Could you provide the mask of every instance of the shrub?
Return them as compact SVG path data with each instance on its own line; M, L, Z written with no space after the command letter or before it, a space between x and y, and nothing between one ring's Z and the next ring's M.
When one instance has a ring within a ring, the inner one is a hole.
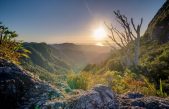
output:
M160 85L159 80L161 79L162 81L166 81L166 83L164 85L163 83L164 91L169 94L169 91L167 87L168 87L169 83L167 82L168 81L169 69L169 43L166 43L162 45L156 45L152 46L148 45L152 48L147 52L145 52L143 56L141 58L141 63L140 61L141 65L143 71L144 70L143 72L147 72L143 74L146 75L156 86L157 89Z
M73 74L75 73L70 74L67 78L67 82L69 86L73 89L85 89L83 90L89 89L96 85L97 84L101 84L106 85L112 89L114 91L121 94L121 93L130 92L137 92L142 93L146 95L156 95L156 92L155 85L149 82L147 78L141 75L137 75L129 70L127 70L123 73L122 73L115 71L108 71L104 73L98 74L99 73L83 72L79 74Z
M123 71L124 69L122 63L120 61L122 60L116 59L112 59L108 61L106 66L110 69L108 70L117 71Z
M87 78L86 78L82 76L80 75L82 74L76 74L72 73L68 75L67 79L67 83L71 89L81 89L86 90L88 86L87 82Z
M122 74L121 76L120 73L116 71L107 71L104 75L103 77L105 78L105 81L108 86L114 91L120 93L122 93L126 92L126 85L124 81L123 80Z
M22 45L22 42L21 41L17 41L14 39L18 36L15 31L11 31L6 27L0 23L0 58L6 59L11 61L15 63L19 63L19 59L22 57L28 57L28 55L26 54L30 53L29 51L25 49Z
M131 72L130 70L126 70L124 73L120 73L115 71L110 71L112 72L109 71L105 73L104 77L108 84L108 86L112 88L112 90L118 93L133 92L137 92L142 93L146 95L154 95L156 94L156 90L154 85L149 82L148 79L141 75L136 75L136 74Z

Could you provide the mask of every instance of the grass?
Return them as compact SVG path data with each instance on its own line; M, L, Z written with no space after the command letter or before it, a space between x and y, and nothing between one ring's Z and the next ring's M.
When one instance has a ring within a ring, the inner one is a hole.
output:
M160 80L160 87L159 85L160 89L158 90L157 91L157 95L163 97L167 97L167 92L166 94L163 90L163 85L161 79Z
M75 89L81 89L85 90L90 89L97 84L101 84L105 85L109 87L114 91L120 94L128 92L137 92L141 93L145 95L156 95L156 90L155 85L149 82L147 78L141 75L137 75L128 70L127 70L123 73L122 73L115 71L107 71L104 73L100 74L88 72L82 72L79 74L72 73L67 76L67 82L70 87L70 88Z

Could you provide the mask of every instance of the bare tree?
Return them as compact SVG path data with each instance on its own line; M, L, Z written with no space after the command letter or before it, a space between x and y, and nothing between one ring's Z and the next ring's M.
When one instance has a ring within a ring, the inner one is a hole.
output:
M128 67L129 66L133 65L133 63L136 68L138 66L140 50L139 51L140 47L140 31L143 20L142 18L141 21L141 22L138 26L137 24L137 29L134 23L133 18L131 18L131 22L132 26L131 27L129 20L128 22L128 18L124 15L121 14L120 11L114 11L115 16L118 23L119 23L123 30L123 32L122 32L115 28L112 24L110 25L105 24L110 32L111 33L107 36L120 48L121 48L121 49L123 53L124 58L123 59L123 64ZM130 48L131 50L130 44L131 46L131 42L134 42L134 60L133 57L131 56L131 52ZM135 32L135 34L132 33ZM116 37L117 35L118 39Z

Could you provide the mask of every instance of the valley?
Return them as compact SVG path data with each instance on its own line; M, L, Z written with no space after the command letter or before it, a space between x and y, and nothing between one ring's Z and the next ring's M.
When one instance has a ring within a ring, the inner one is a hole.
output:
M2 23L0 23L0 109L82 109L169 109L169 27L169 1L166 0L159 10L156 13L149 23L147 20L150 16L146 14L140 20L138 24L134 22L133 18L121 13L119 10L112 11L115 19L110 25L104 22L104 26L100 25L93 29L93 36L87 35L92 30L85 30L84 28L88 24L82 22L87 20L85 11L82 11L83 7L79 7L75 4L81 4L81 2L71 2L73 3L63 4L57 1L47 2L42 1L37 3L45 3L45 7L37 10L36 15L47 12L47 16L53 13L49 20L38 25L36 23L31 26L29 34L25 34L22 38L28 39L32 41L23 40L23 41L18 39L18 34L14 31L11 30ZM82 19L78 22L79 17L68 17L74 20L68 20L64 21L67 17L70 13L66 13L67 8L58 11L63 13L60 15L62 19L56 19L52 22L49 22L57 16L54 17L56 10L55 3L59 3L61 7L56 7L59 9L66 5L76 13L82 12L84 15ZM103 1L97 2L90 10L90 6L93 4L90 0L90 5L87 0L86 0L84 5L91 16L95 15L91 9L101 9L100 13L104 14L112 7L108 2ZM59 43L64 37L64 42L70 39L70 43ZM94 44L83 44L83 41L89 42L94 40ZM38 28L35 29L36 25L40 28L42 33L37 33ZM15 27L19 32L22 35L24 31ZM71 28L68 29L69 25L65 25L67 21L71 24ZM146 29L145 29L144 22L149 24ZM37 18L45 21L46 20L38 16ZM51 44L51 43L48 39L56 41ZM57 30L57 35L51 36ZM144 34L141 34L143 28L145 30ZM46 36L39 36L43 34L43 30ZM51 27L58 24L57 28ZM33 38L33 33L38 37ZM135 15L141 15L138 11ZM154 11L149 10L151 15ZM44 24L49 26L40 27ZM46 7L48 6L55 6L52 8ZM37 42L33 40L38 40L35 38L40 38ZM40 41L44 38L46 42ZM126 3L126 6L133 5ZM79 27L82 31L77 31ZM146 9L155 9L151 7L148 8ZM111 1L111 3L116 3L115 1ZM82 30L87 32L83 34ZM32 27L35 31L31 31ZM78 44L72 42L80 42ZM107 45L103 45L105 41ZM138 4L133 1L133 4ZM18 27L22 25L17 24ZM46 35L49 31L50 34ZM132 13L133 11L127 11ZM22 2L17 2L22 4ZM32 6L37 9L37 7ZM146 13L145 11L141 13ZM60 25L62 24L67 26ZM29 37L25 36L30 35Z

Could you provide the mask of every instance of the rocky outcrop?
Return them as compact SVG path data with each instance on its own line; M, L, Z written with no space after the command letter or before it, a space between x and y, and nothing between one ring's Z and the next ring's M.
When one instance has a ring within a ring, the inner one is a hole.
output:
M0 62L0 107L5 107L9 109L17 108L22 101L22 98L26 92L24 92L34 85L34 81L23 71L17 66L5 60L1 59Z
M112 90L105 86L100 85L95 87L91 90L86 92L82 95L78 97L74 100L73 101L72 98L70 103L69 101L66 107L66 109L118 109L119 105L118 104L120 103L118 103L116 95Z
M149 24L144 36L152 40L156 40L161 43L165 43L165 42L169 41L169 0L166 0L166 2L164 4L157 13Z
M119 95L118 98L119 103L120 107L118 108L123 109L169 109L169 98L167 99L168 98L153 97L154 96L145 97L144 95L137 93L130 93L123 95Z
M130 93L122 95L118 95L112 91L112 90L105 86L103 86L101 85L94 88L90 91L85 92L85 93L78 97L73 100L71 98L71 102L68 102L67 106L66 104L66 109L169 109L169 98L167 99L168 98L150 97L146 97L143 95L139 93Z
M23 70L18 66L12 63L2 59L0 59L0 108L3 109L23 109L28 108L26 109L37 107L39 107L48 100L55 98L62 98L63 96L60 92L60 91L54 88L50 85L44 82L42 82L32 77L31 76L29 73Z

